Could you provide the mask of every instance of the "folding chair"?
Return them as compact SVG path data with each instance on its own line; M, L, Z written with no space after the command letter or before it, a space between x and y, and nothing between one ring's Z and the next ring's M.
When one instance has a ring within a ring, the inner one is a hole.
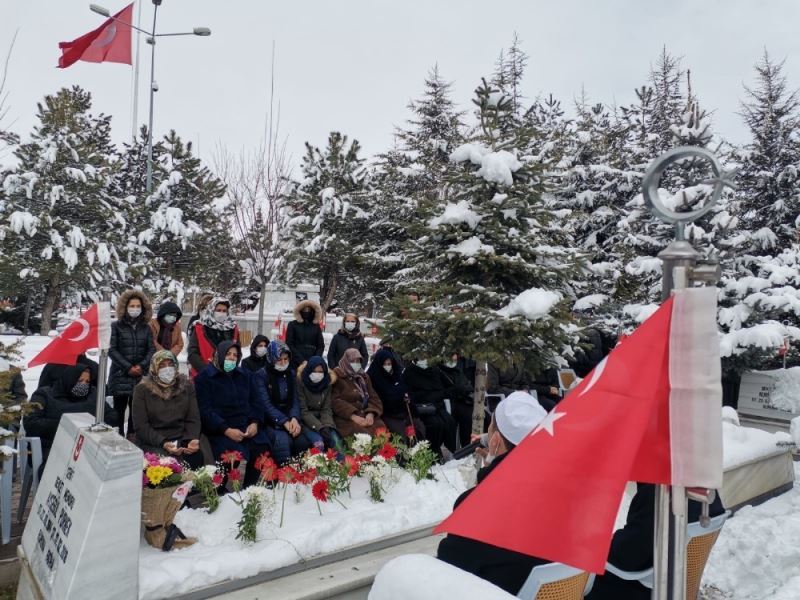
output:
M39 472L43 461L41 441L40 437L31 437L25 436L18 439L19 472L20 474L20 500L17 512L17 523L21 523L23 518L25 508L30 494L35 494L37 488L39 483ZM29 456L31 460L29 464Z
M3 545L8 544L11 536L12 484L14 473L13 469L14 461L14 453L2 454L2 470L0 473L0 526L2 542ZM14 449L15 442L14 438L7 438L3 440L2 445L9 448Z
M524 584L518 593L516 597L525 600L581 600L591 588L594 581L594 575L582 570L559 563L551 563L534 567Z

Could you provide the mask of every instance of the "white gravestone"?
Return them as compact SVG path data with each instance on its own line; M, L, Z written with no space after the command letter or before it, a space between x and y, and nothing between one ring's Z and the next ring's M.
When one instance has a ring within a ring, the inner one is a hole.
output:
M74 600L92 598L136 599L138 595L138 560L140 543L141 475L143 456L142 451L113 431L94 432L89 430L94 421L92 415L82 413L63 416L30 512L18 552L22 565L17 599Z

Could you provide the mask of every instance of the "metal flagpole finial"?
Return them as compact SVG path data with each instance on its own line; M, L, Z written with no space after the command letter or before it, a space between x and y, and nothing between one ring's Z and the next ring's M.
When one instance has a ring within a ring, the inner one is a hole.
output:
M657 217L668 223L674 224L676 233L676 239L680 241L685 240L685 226L708 213L719 200L725 187L734 187L732 179L733 171L724 171L714 154L704 148L687 146L683 146L669 150L654 160L648 168L644 176L642 184L644 202ZM658 193L661 177L670 165L688 159L700 159L710 163L713 177L697 183L713 185L713 191L710 198L700 207L694 210L683 212L678 212L666 206L662 201Z

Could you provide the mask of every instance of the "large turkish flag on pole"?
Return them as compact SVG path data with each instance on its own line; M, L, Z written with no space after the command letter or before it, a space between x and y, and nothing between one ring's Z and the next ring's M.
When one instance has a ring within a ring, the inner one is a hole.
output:
M133 3L131 3L96 29L70 42L60 42L59 47L63 53L59 59L58 68L67 68L79 60L90 62L114 62L132 65L132 31L130 26L133 18Z
M81 317L74 321L62 331L60 335L56 338L28 363L28 367L32 367L42 364L50 363L70 365L76 365L78 355L94 348L109 349L111 332L110 319L110 307L108 302L102 302L91 306Z
M722 485L721 399L719 345L716 324L716 288L680 290L607 356L474 491L435 531L451 533L602 574L604 570L615 520L627 480L715 488Z

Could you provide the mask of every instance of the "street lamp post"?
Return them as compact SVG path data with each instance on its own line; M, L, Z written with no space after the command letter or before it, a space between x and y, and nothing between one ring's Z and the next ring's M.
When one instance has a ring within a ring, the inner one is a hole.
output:
M94 4L90 4L90 10L100 15L118 22L146 35L146 42L151 45L151 65L150 80L149 113L147 148L147 163L146 190L149 194L152 190L153 170L153 159L152 155L153 141L154 95L158 90L158 86L154 79L156 39L160 37L169 37L190 35L206 37L211 35L211 30L206 27L195 27L191 32L163 33L156 33L157 15L158 9L163 0L152 0L154 7L152 31L147 31L113 16L107 8Z

